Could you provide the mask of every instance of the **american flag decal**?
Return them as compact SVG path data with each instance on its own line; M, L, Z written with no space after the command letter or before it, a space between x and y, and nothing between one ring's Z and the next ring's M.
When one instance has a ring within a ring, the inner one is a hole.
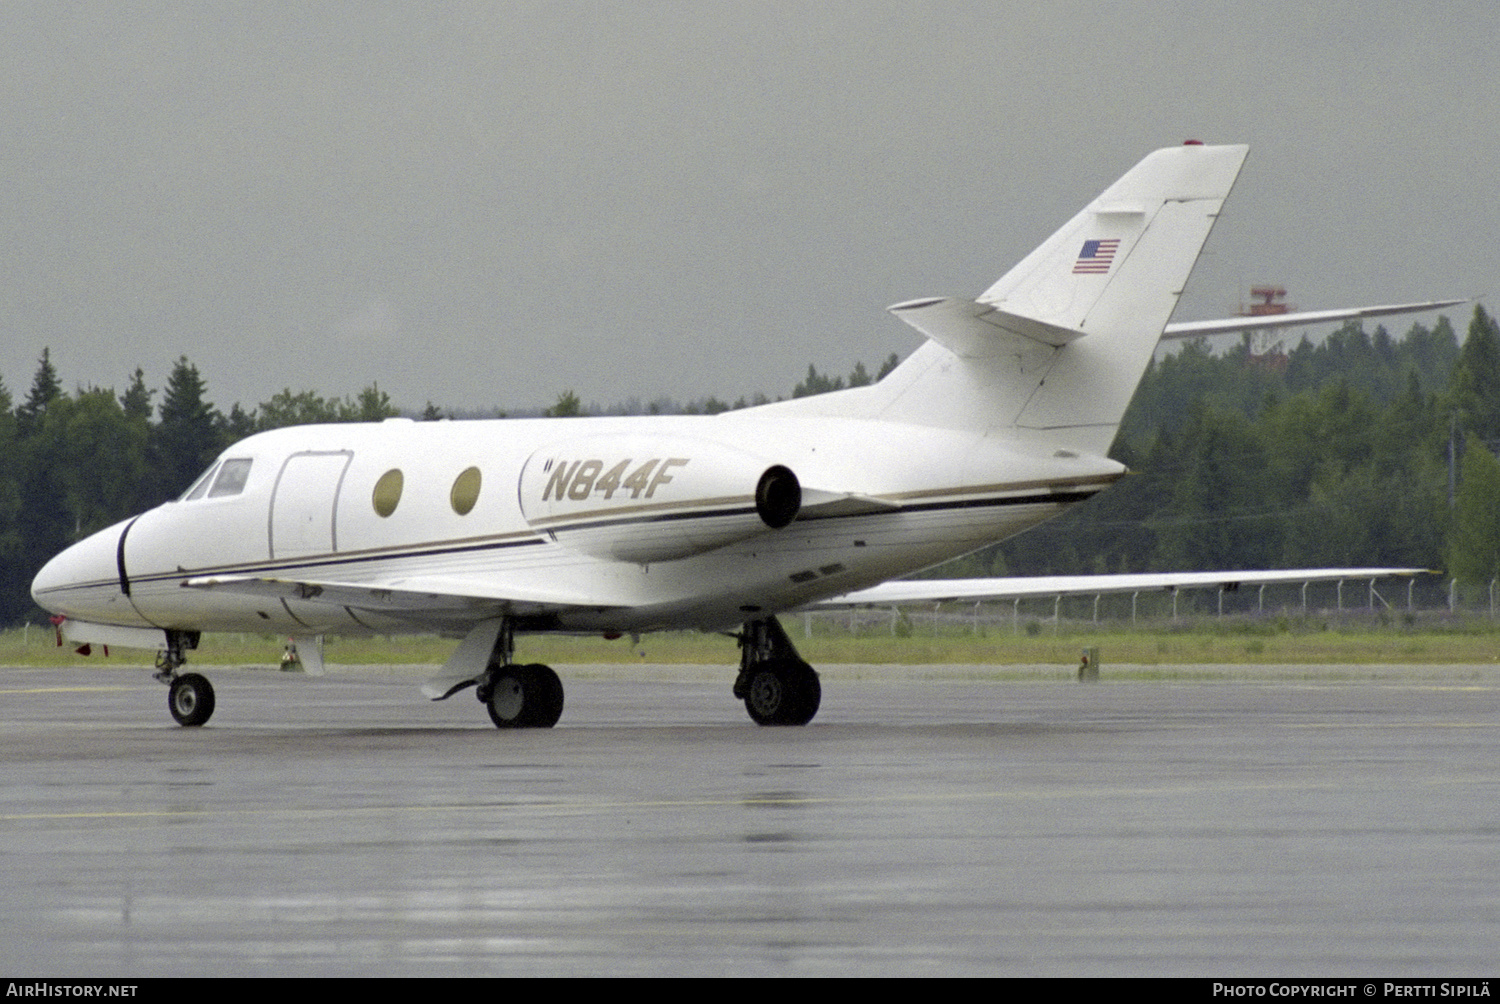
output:
M1106 274L1111 266L1120 241L1119 239L1097 239L1085 241L1072 270L1073 274Z

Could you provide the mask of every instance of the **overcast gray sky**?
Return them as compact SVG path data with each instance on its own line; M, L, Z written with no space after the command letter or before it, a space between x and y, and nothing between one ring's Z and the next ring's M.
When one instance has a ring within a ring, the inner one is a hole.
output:
M1188 139L1252 143L1251 157L1176 318L1232 314L1251 282L1280 282L1305 309L1492 293L1495 264L1472 249L1500 228L1498 6L1492 0L1392 3L824 2L810 3L273 3L151 4L10 2L0 6L0 377L19 400L46 345L66 384L122 387L137 364L158 388L180 354L199 365L215 404L252 406L285 387L348 395L375 380L401 406L540 407L571 387L587 402L787 393L811 363L837 374L915 348L917 335L882 311L889 303L935 293L974 296L1149 150Z

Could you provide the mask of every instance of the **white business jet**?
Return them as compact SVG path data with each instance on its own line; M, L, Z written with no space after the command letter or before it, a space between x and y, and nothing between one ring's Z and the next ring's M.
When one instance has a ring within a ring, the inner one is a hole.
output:
M172 714L182 725L200 725L212 715L215 691L201 674L181 672L202 631L271 631L309 640L328 633L442 632L463 639L426 694L440 700L472 685L499 727L549 727L563 712L563 686L552 668L514 663L514 635L529 632L635 634L666 629L738 630L740 668L733 690L757 724L805 724L820 706L819 676L798 655L775 615L824 603L894 602L958 595L959 584L909 581L879 585L1021 532L1106 488L1126 473L1106 452L1248 149L1192 143L1151 154L975 300L930 297L889 308L930 340L875 385L711 416L350 424L287 428L252 436L229 449L180 498L89 537L52 559L33 580L38 604L63 616L70 641L153 648ZM1415 572L1411 569L1328 569L1261 574L1283 582ZM1024 579L963 585L966 598L1024 595ZM1314 314L1316 320L1415 312L1462 300ZM1241 319L1166 329L1177 338L1269 322ZM1203 584L1163 575L1132 579L1132 589ZM321 671L318 645L300 648L309 672ZM1268 323L1306 324L1308 315L1281 315ZM1108 591L1110 576L1071 591ZM1247 573L1197 573L1231 581Z

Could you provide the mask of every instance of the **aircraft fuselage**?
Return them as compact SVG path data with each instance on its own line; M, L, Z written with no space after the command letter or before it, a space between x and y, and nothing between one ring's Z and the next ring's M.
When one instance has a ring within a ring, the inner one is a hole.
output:
M79 620L104 624L205 631L269 631L298 634L463 630L479 620L507 615L548 630L637 632L668 628L722 629L926 567L1021 531L1110 484L1124 469L1106 458L1029 447L1024 440L873 421L776 417L753 409L711 417L410 422L297 427L256 435L228 450L188 495L96 534L53 560L35 580L37 602ZM323 596L298 596L292 583L366 584L432 594L431 602L382 603L379 594L334 605ZM782 498L756 499L772 471L781 472ZM503 583L503 591L487 597L485 583Z

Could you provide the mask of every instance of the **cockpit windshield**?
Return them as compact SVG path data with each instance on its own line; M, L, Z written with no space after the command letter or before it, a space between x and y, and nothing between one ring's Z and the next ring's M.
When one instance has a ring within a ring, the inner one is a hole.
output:
M208 494L210 498L238 495L243 491L247 481L252 461L248 459L226 459L221 466L219 471Z
M234 496L242 493L247 482L252 463L250 458L232 458L212 465L179 499L179 501L192 501L206 497L213 498Z

